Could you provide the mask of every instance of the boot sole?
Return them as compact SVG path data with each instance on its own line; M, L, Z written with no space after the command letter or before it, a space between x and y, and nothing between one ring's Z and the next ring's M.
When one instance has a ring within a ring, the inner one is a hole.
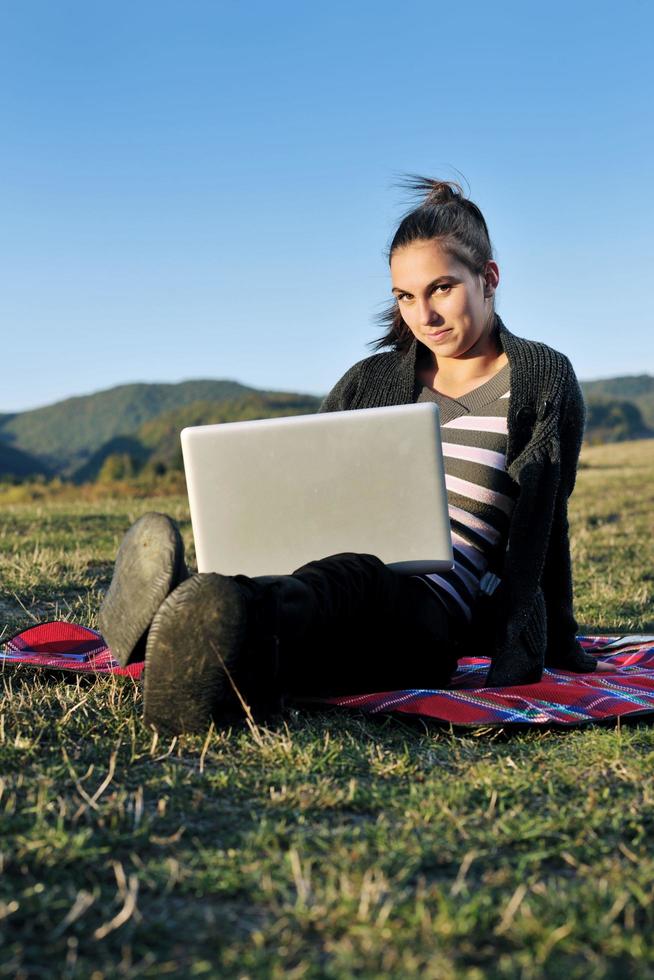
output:
M145 515L135 522L123 538L117 555L111 584L102 604L98 618L100 630L114 656L122 666L144 659L146 634L160 605L171 592L187 575L184 559L184 546L179 530L172 520L165 515L153 512Z
M173 734L206 731L214 717L220 720L227 714L236 713L239 702L233 684L240 654L245 645L247 622L246 599L233 579L212 573L194 576L183 583L165 600L155 617L148 635L145 657L144 686L144 722L158 730Z

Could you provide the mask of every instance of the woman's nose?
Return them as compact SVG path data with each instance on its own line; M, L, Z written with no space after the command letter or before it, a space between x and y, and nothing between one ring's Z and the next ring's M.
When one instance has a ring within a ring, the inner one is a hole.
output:
M430 297L419 300L420 304L419 310L420 314L420 320L423 325L429 325L438 319L438 314L434 307L432 298Z

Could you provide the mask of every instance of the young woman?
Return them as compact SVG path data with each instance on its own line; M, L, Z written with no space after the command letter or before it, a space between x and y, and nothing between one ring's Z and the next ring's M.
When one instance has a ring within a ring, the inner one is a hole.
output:
M198 731L246 704L263 709L278 706L284 695L315 695L447 685L459 656L482 651L492 656L488 686L527 684L539 680L545 664L582 672L595 670L595 661L577 644L566 505L574 484L585 418L581 393L568 358L543 344L521 339L507 330L493 308L499 273L483 214L456 184L419 178L410 183L424 198L400 223L388 251L394 300L383 318L387 332L376 345L381 351L355 364L326 396L321 412L431 401L439 403L455 564L451 573L402 577L371 555L341 554L308 564L289 576L255 578L187 574L179 531L165 515L148 514L131 528L120 547L112 583L100 612L100 626L114 654L123 663L145 657L145 721L170 732Z

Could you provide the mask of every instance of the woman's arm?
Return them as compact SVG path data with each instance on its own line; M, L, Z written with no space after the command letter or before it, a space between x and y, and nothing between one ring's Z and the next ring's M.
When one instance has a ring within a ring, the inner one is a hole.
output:
M351 367L334 386L325 398L318 409L319 413L341 411L346 410L351 407L352 402L358 390L362 366L364 362L360 361Z
M547 665L580 672L594 671L596 665L595 658L584 652L576 638L578 626L573 611L573 591L568 518L568 499L574 488L580 450L583 438L585 408L581 391L571 366L568 387L561 412L559 425L561 478L554 512L549 544L542 580L542 586L546 602L548 631L546 661Z

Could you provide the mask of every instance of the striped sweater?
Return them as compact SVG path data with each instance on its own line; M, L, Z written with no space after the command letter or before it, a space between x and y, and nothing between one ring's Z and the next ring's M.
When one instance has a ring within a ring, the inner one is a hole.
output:
M440 410L441 432L453 549L454 567L450 572L421 576L445 604L451 613L470 622L482 579L487 569L496 567L505 549L509 525L518 488L506 471L507 420L510 370L508 364L492 378L456 400L424 386L417 400L437 402Z

